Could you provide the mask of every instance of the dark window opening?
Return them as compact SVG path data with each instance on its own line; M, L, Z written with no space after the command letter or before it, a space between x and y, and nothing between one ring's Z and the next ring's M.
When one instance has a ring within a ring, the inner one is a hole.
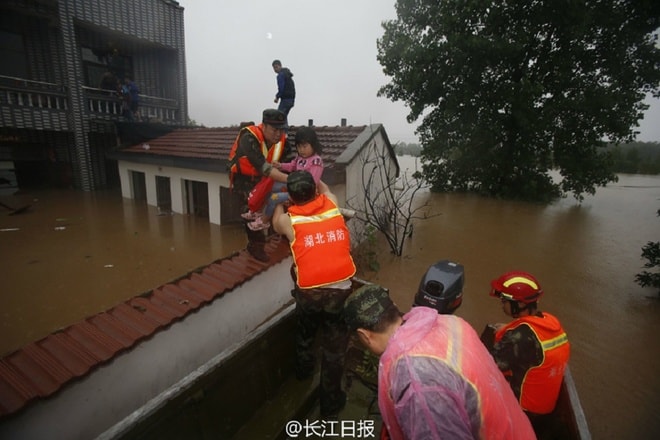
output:
M28 78L27 62L25 54L25 50L23 36L20 34L4 30L0 30L0 58L2 61L0 64L0 75L21 78Z

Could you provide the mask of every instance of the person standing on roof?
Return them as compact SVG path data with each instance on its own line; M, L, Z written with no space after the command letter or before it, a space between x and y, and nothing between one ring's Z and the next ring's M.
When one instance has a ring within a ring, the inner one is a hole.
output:
M276 59L272 63L273 70L277 75L277 84L278 90L275 96L274 103L279 103L278 110L285 114L285 131L288 130L288 115L292 107L294 107L296 94L295 88L295 84L292 78L293 74L288 67L282 67L281 61Z
M435 309L423 306L414 307L404 316L392 301L387 290L375 284L368 284L359 288L346 299L344 306L344 319L350 329L356 332L359 340L369 351L380 357L378 371L378 403L387 437L380 437L395 440L487 439L508 440L527 440L536 438L530 423L518 404L506 381L472 327L460 317L438 313Z
M336 416L346 403L346 395L342 388L344 358L348 340L348 332L342 317L343 302L352 290L352 278L357 270L350 253L350 235L344 219L337 205L336 197L322 180L317 184L309 171L295 171L288 175L287 188L291 204L286 213L282 204L276 205L273 220L274 230L289 239L293 260L293 274L295 285L292 294L296 302L296 347L295 371L297 379L304 380L313 376L315 362L314 341L317 330L321 330L320 414L324 417Z
M570 346L567 336L558 319L549 313L538 310L538 301L544 293L537 279L529 273L520 271L511 271L491 281L490 296L500 299L503 313L514 318L509 324L497 324L491 325L494 331L494 344L490 347L490 351L499 368L503 372L522 408L527 414L535 427L540 427L544 422L545 416L554 410L558 397L564 373L570 354Z
M286 134L283 129L285 121L285 115L280 111L273 109L265 109L262 115L262 123L258 125L249 125L241 128L229 154L230 181L232 188L241 195L244 205L243 210L247 212L247 201L250 192L263 177L268 177L279 182L286 182L287 178L286 174L273 167L272 162L282 160L291 150ZM247 250L255 259L266 263L269 259L264 249L266 238L263 230L253 231L245 226L248 239Z

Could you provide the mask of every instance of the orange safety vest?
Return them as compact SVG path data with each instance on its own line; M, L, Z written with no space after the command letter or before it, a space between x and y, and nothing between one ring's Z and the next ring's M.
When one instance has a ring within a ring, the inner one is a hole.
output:
M324 286L349 279L356 273L356 268L350 253L350 238L349 231L341 213L335 203L322 193L312 201L302 205L291 205L288 210L293 229L294 237L290 244L297 278L297 285L304 290Z
M230 166L230 172L231 176L238 174L253 176L262 176L261 170L256 170L246 156L236 157L237 150L239 145L239 141L242 135L246 130L259 141L262 153L267 162L279 161L283 153L286 142L286 134L282 133L280 140L269 148L266 143L263 132L263 124L245 127L241 129L232 146L229 154ZM230 180L234 180L230 176Z
M528 325L535 334L543 350L543 360L540 365L530 368L526 373L521 386L519 401L522 408L526 411L538 414L547 414L553 411L557 401L564 373L570 354L570 345L566 334L557 318L549 313L543 312L543 317L535 316L525 316L513 321L496 332L495 337L495 342L499 342L507 331L522 325Z
M463 319L453 315L440 315L433 309L425 307L415 307L404 316L404 325L400 326L391 338L379 362L378 400L382 418L391 440L406 440L396 415L395 404L390 392L391 377L393 366L400 362L419 357L427 357L442 363L459 375L477 392L479 397L475 404L478 412L472 422L479 425L479 439L535 439L530 422L517 403L508 383L498 369L491 356L470 325ZM424 423L422 413L426 412L421 410L419 423Z

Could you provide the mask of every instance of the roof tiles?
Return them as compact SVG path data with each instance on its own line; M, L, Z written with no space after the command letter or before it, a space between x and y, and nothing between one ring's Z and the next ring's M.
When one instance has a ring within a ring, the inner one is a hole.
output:
M194 271L173 282L160 286L147 293L130 299L106 311L97 314L17 350L0 359L0 420L28 406L30 402L53 395L65 385L73 380L83 377L121 353L228 292L238 285L286 258L290 253L288 242L276 235L267 242L266 251L270 257L269 263L258 262L244 250Z
M222 127L220 128L183 128L175 130L158 138L122 149L117 153L145 156L155 156L178 158L226 161L234 141L239 131L239 127ZM314 127L323 150L321 155L324 161L324 167L332 167L336 160L346 149L347 145L354 141L366 128L366 126L340 126L332 127L324 126L322 127ZM291 126L289 132L290 139L295 139L296 126Z

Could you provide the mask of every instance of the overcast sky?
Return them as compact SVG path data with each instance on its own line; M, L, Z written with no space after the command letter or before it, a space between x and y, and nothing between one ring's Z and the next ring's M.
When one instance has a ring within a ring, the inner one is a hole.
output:
M295 106L288 115L290 125L306 125L311 118L316 126L339 125L342 118L346 118L349 125L383 124L391 142L417 142L414 132L416 124L406 122L407 109L403 103L376 97L377 90L388 82L377 59L376 39L383 35L382 21L395 18L394 0L246 0L236 1L214 0L177 0L184 9L189 117L208 127L236 125L243 121L259 121L263 109L277 106L273 102L276 91L276 76L271 67L272 59L278 59L293 72L297 94ZM641 125L638 141L660 141L660 100L654 100Z

